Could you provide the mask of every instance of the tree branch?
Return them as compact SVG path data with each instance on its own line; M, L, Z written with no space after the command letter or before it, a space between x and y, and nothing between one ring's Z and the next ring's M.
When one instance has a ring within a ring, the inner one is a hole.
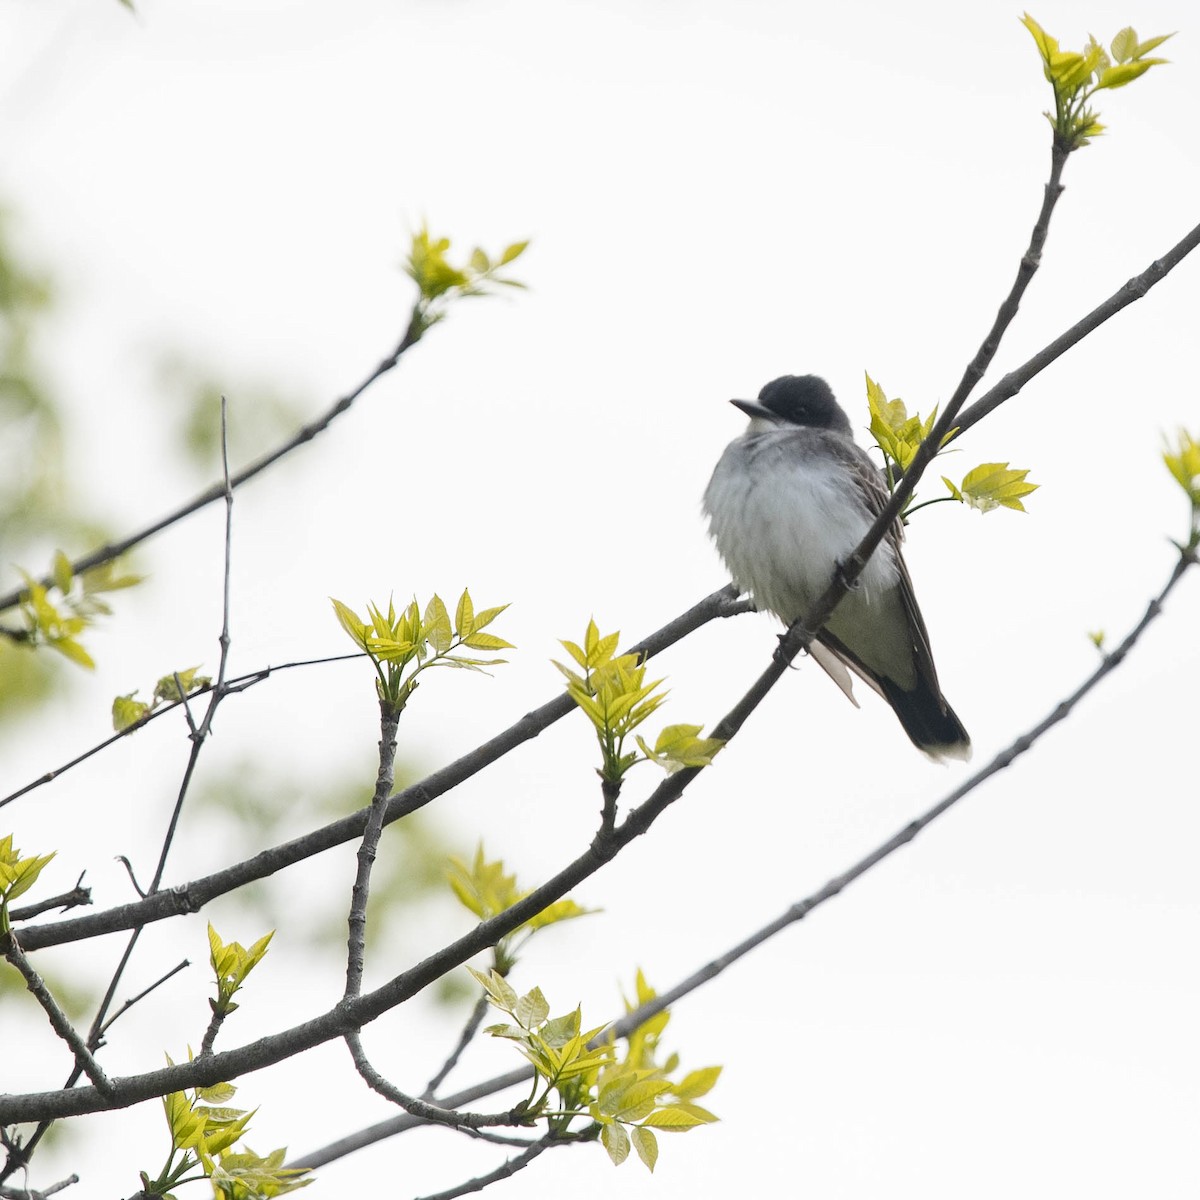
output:
M1143 297L1200 244L1200 225L1197 225L1163 256L1155 261L1144 271L1128 281L1112 295L1020 367L1004 376L999 382L965 410L958 419L955 440L1006 401L1017 394L1026 384L1063 354L1101 326L1119 311Z
M480 1191L494 1183L510 1177L527 1166L544 1151L554 1145L570 1144L567 1139L563 1139L553 1134L548 1134L532 1144L519 1155L507 1160L493 1171L462 1183L449 1189L420 1198L418 1200L454 1200L458 1197Z
M319 418L302 426L291 438L232 476L230 482L231 488L237 488L326 430L336 418L345 413L369 386L396 366L402 355L415 344L419 336L414 337L411 326L393 352L387 357L357 386L337 401ZM72 573L77 575L116 558L149 538L226 495L225 482L214 484L189 501L135 533L105 545L83 556L71 564ZM0 597L0 612L18 604L25 589L20 588ZM54 581L48 576L38 581L49 587Z
M29 963L14 932L9 937L5 957L22 975L28 989L44 1010L54 1031L69 1047L74 1057L79 1073L87 1075L98 1092L107 1096L112 1096L112 1087L105 1073L88 1048L41 978Z

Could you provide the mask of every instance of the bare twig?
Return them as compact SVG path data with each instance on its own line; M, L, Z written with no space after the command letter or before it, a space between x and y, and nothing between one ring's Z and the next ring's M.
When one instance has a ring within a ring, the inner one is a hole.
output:
M530 1123L530 1115L522 1109L517 1108L490 1114L463 1112L446 1108L403 1092L373 1067L367 1056L358 1031L350 1031L345 1034L345 1041L350 1050L357 1072L373 1090L406 1110L409 1114L423 1123L445 1125L453 1128L478 1129L494 1126L522 1126Z
M1020 391L1027 383L1063 354L1101 326L1122 309L1142 298L1176 266L1200 245L1200 225L1197 225L1173 247L1144 271L1131 279L1107 299L1018 368L1004 376L998 383L962 412L957 422L958 437Z
M564 1139L553 1134L548 1134L532 1144L522 1153L506 1161L493 1171L462 1183L449 1189L420 1198L418 1200L450 1200L482 1190L494 1183L510 1177L527 1166L544 1151L554 1145L570 1144L569 1139Z
M287 1167L314 1169L328 1164L384 1139L427 1124L421 1119L406 1113L397 1115L346 1136L317 1150L309 1152L289 1162ZM504 1074L460 1090L440 1099L440 1106L449 1109L459 1109L487 1096L518 1086L528 1090L535 1075L529 1067L513 1069Z
M69 1047L75 1059L78 1070L90 1079L98 1092L108 1096L113 1094L110 1081L41 978L29 963L21 947L15 931L10 931L4 957L20 972L26 983L27 988L44 1010L54 1031Z
M345 997L349 999L360 995L365 962L365 941L370 879L386 816L387 803L393 784L399 713L381 700L379 764L374 792L366 824L357 853L357 867L348 919L348 940Z
M51 782L72 768L79 765L123 738L127 737L183 705L184 700L176 700L155 708L134 724L113 734L57 768L46 773L15 791L0 799L0 808L32 791ZM230 679L225 686L226 695L242 692L282 671L366 657L362 652L358 652L297 661L267 667ZM212 691L215 685L209 684L192 691L187 698L197 698Z
M437 1090L457 1064L463 1052L475 1036L487 1012L489 1004L486 994L481 994L475 1003L453 1050L436 1074L431 1078L422 1094L421 1099L429 1100L436 1094Z
M198 726L192 717L185 688L177 672L174 677L179 699L184 704L191 744L186 767L163 841L153 878L145 897L153 896L159 892L169 852L173 844L179 820L201 750L210 734L214 715L225 694L224 683L230 640L229 630L232 518L232 485L228 469L226 407L222 396L221 417L221 435L226 513L224 542L223 623L219 640L221 648L218 681L211 691L204 718ZM72 1089L83 1071L87 1073L99 1090L112 1090L104 1076L103 1088L92 1072L101 1070L91 1055L102 1046L104 1030L113 1024L106 1017L144 927L139 924L134 927L92 1021L85 1046L80 1040L86 1059L76 1052L76 1066L64 1085L64 1089ZM0 1173L0 1183L20 1166L26 1165L53 1122L51 1118L42 1121L21 1149L19 1156L12 1156ZM131 864L123 859L135 888L140 891ZM206 1035L210 1046L217 1029L211 1026ZM140 996L120 1010L126 1011Z
M42 1200L55 1194L74 1184L79 1182L79 1176L73 1174L41 1190L18 1188L0 1187L0 1200Z
M79 906L90 906L92 902L90 888L82 886L83 873L77 883L70 891L23 907L10 910L9 915L11 921L18 922L27 921L47 911L58 908L66 910Z
M114 1023L135 1005L165 983L176 974L191 965L189 959L182 960L154 982L140 992L125 1001L121 1006L99 1029L99 1036L101 1040Z
M355 388L337 401L321 417L303 426L291 438L232 476L231 487L237 488L301 446L312 440L330 426L334 420L348 410L359 396L373 383L396 366L400 358L416 342L411 327L393 352L387 357ZM71 570L76 575L117 558L150 537L225 496L226 485L222 482L213 485L186 503L137 532L92 551L72 563ZM0 612L17 604L25 589L21 588L0 597ZM50 586L53 580L48 576L39 581L45 586Z

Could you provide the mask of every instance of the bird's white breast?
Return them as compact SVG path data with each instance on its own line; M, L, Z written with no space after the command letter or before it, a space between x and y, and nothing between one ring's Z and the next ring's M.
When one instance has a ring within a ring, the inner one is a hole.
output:
M730 443L718 463L703 499L711 535L737 586L751 595L757 607L776 613L787 624L803 616L829 584L838 565L848 557L870 527L873 517L854 487L845 463L818 453L820 435L814 431L790 429L759 433L752 431ZM898 576L892 547L885 541L870 559L857 587L839 606L838 616L849 617L848 609L880 602L895 586Z

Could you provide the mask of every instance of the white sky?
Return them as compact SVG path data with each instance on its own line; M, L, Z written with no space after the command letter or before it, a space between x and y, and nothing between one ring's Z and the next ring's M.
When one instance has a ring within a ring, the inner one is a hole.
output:
M326 601L458 593L514 605L498 628L521 648L494 680L448 676L425 685L402 725L402 753L435 768L554 694L556 637L579 637L589 616L635 640L724 582L698 513L707 473L742 420L726 403L782 373L821 372L863 426L863 370L923 412L948 396L991 321L1025 247L1048 161L1047 88L1017 4L573 3L144 3L133 18L115 2L10 5L0 17L0 196L18 215L29 255L57 271L66 304L47 358L73 409L72 468L114 530L133 528L197 490L165 466L167 415L147 363L162 346L184 346L227 382L233 422L246 383L268 380L315 414L359 380L397 340L411 296L398 268L409 229L424 219L463 249L535 239L518 271L531 293L460 309L327 435L236 499L233 666L238 671L345 649ZM495 1196L753 1194L844 1198L1193 1195L1199 1075L1195 767L1198 585L1191 579L1122 670L1029 756L845 895L679 1006L671 1030L688 1067L724 1062L716 1128L665 1141L656 1177L629 1162L616 1178L598 1148L549 1154ZM1043 485L1024 516L932 508L909 531L909 559L948 695L974 737L978 766L1040 718L1095 665L1086 630L1121 636L1165 579L1187 514L1158 457L1162 430L1200 424L1192 370L1200 261L1190 261L969 436L947 473L1009 459ZM873 697L857 712L806 666L783 682L728 753L642 841L576 895L605 914L535 945L517 981L602 1021L639 964L665 988L852 863L966 775L925 763ZM1198 220L1200 61L1193 5L1042 2L1033 15L1070 47L1133 22L1142 36L1178 29L1166 67L1098 104L1111 133L1071 160L1044 263L989 379L1013 367L1174 244ZM156 540L142 559L154 576L93 642L101 668L3 753L18 783L105 735L110 699L181 665L216 662L221 516L215 510ZM3 814L27 852L59 847L56 887L87 866L102 906L128 899L114 853L152 853L187 745L166 723ZM579 721L525 749L438 806L466 852L480 835L532 884L584 847L600 800ZM365 769L376 735L365 669L284 676L224 709L204 770L248 759L291 780ZM261 1104L250 1145L307 1151L389 1113L353 1081L344 1049L242 1080L246 1105ZM768 660L776 629L764 616L710 627L661 660L674 692L665 720L715 722ZM386 1143L324 1171L308 1196L431 1192L495 1165L503 1154L436 1131ZM76 1169L82 1195L128 1194L163 1155L161 1113L151 1106L92 1122L89 1146L39 1159L35 1187ZM286 965L248 989L226 1047L316 1012L338 985L341 963ZM119 1074L156 1065L203 1029L196 971L112 1043L106 1063ZM427 1011L382 1020L368 1038L400 1085L417 1088L440 1060L453 1028ZM201 922L146 937L145 979L173 954L205 955ZM333 907L350 891L345 859L305 875ZM33 1057L5 1087L50 1086L65 1069ZM515 1064L489 1045L454 1077L461 1084ZM168 880L199 873L183 840ZM642 767L626 789L634 802L655 782ZM373 966L379 980L408 964L400 956Z

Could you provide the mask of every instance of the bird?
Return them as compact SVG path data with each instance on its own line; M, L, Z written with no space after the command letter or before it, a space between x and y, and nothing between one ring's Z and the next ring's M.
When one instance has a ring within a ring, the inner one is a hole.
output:
M735 583L759 610L772 612L788 626L807 615L888 502L889 492L883 473L853 439L851 424L827 382L817 375L785 376L764 385L756 400L731 400L749 419L749 426L724 449L702 499L710 534ZM887 700L913 744L935 761L970 758L969 735L941 691L925 625L901 551L903 524L897 519L809 647L809 653L856 706L850 671Z

